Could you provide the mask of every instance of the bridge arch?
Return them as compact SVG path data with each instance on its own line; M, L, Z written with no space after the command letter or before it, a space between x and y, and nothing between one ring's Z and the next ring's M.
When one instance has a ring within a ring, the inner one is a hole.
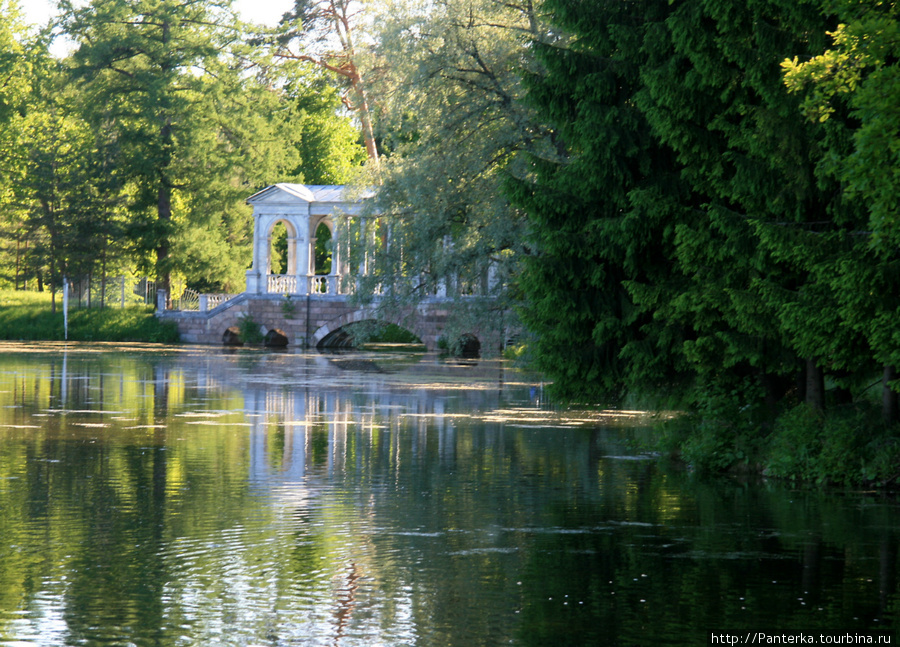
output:
M310 346L317 347L328 338L335 339L339 348L349 335L341 337L341 331L351 325L367 321L375 321L394 324L406 329L416 335L429 350L433 350L436 345L436 339L434 334L429 334L425 327L415 323L411 326L404 322L391 321L379 316L376 310L371 308L362 308L332 319L314 331L309 339Z

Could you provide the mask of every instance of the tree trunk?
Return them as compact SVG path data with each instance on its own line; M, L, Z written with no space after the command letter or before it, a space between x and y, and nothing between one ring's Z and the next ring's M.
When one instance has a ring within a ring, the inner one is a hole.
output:
M825 406L824 389L824 373L817 363L815 358L809 357L806 361L806 374L805 397L805 402L814 409L820 411L824 410Z
M101 257L101 309L105 308L105 300L106 278L107 278L106 271L106 258L105 247Z
M162 235L157 242L156 253L156 270L157 290L161 289L165 290L166 298L166 308L171 307L171 274L168 266L169 246L169 226L172 218L171 189L166 178L161 176L158 190L157 217L161 224ZM171 124L167 124L162 127L160 134L166 148L170 145L172 136Z
M765 404L769 420L774 421L777 416L778 410L778 405L780 398L776 392L775 381L770 374L759 368L758 373L758 378L764 390L765 398Z
M19 291L20 287L20 242L17 238L16 245L16 257L15 280L15 290Z
M16 288L23 291L27 291L28 272L28 241L27 238L24 242L24 249L22 258L21 279L21 288L19 288L18 278Z
M357 91L360 101L358 112L368 158L377 164L379 160L379 155L376 144L367 95L361 84L357 87Z
M56 287L54 278L55 274L55 264L53 255L51 253L50 264L50 282L51 304L51 314L56 314L56 293L55 289Z
M898 393L891 389L889 385L890 381L897 379L896 369L894 365L884 365L882 385L882 412L884 423L889 426L895 424L898 420Z

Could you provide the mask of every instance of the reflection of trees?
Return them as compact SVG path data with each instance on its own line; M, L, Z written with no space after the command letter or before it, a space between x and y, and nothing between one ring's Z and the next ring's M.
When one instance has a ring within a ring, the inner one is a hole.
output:
M64 359L47 355L47 362L0 355L0 373L13 376L14 389L0 388L0 406L18 412L0 428L0 636L17 635L4 627L12 610L29 609L36 627L49 622L59 612L58 620L41 629L60 631L56 643L122 642L130 634L157 639L167 630L164 587L172 578L164 547L176 536L200 530L212 517L206 517L199 524L192 510L215 509L223 513L217 524L242 515L247 463L239 459L245 452L228 451L235 460L231 465L209 460L210 449L171 439L166 430L184 431L170 418L174 411L184 410L186 391L177 373L163 359L155 365L121 354L67 353Z
M896 533L872 534L872 528L889 527L876 509L864 519L836 495L714 483L704 484L653 470L644 477L638 500L627 502L628 494L603 486L576 506L561 505L554 508L555 527L572 531L537 535L525 570L526 592L519 635L523 644L708 644L710 633L717 631L743 635L772 626L787 634L883 633L899 594L892 574L896 571ZM628 512L610 517L609 510L618 508ZM822 523L821 514L838 524Z
M197 645L237 641L290 645L318 635L321 644L401 644L494 645L518 638L519 644L701 644L712 631L758 630L777 625L780 631L870 629L872 618L897 607L895 507L887 501L859 499L855 506L821 492L792 492L773 487L709 484L662 470L653 462L613 460L609 455L625 453L615 436L598 428L538 430L495 421L484 425L479 412L509 408L507 397L524 403L529 397L475 386L511 382L480 374L472 390L442 388L435 375L357 374L305 356L255 354L251 363L239 356L185 353L182 357L86 354L18 364L16 357L0 356L0 409L10 427L0 427L0 638L15 637L8 610L27 610L31 619L60 612L58 643L124 642L172 644L175 635L190 635Z
M889 576L896 568L892 540L879 544L858 531L852 513L834 501L811 501L810 508L842 516L841 523L796 514L796 498L762 488L704 486L658 470L656 464L609 461L608 436L599 430L546 434L482 424L454 414L478 408L434 394L420 402L412 391L364 396L357 392L314 389L302 393L286 417L302 423L286 429L302 452L258 464L283 466L258 477L287 484L299 472L306 487L322 478L332 514L355 529L370 528L369 540L304 535L305 565L295 561L296 577L316 577L317 550L361 560L370 586L355 593L355 605L365 607L367 595L391 602L407 598L417 635L428 644L493 644L506 641L516 625L523 644L628 644L679 643L707 641L711 627L755 627L779 624L796 631L871 627L852 618L870 618L896 601L896 585ZM868 576L882 583L854 599L844 599L841 591ZM386 603L379 607L383 624L400 623L406 610ZM315 505L306 512L305 526L327 526ZM375 504L353 499L361 490L371 492ZM848 533L821 533L822 525L844 527ZM376 533L376 528L400 531L389 539ZM520 614L512 621L508 609L520 605ZM846 557L862 549L867 559ZM287 468L303 460L304 469ZM256 433L272 433L262 424Z

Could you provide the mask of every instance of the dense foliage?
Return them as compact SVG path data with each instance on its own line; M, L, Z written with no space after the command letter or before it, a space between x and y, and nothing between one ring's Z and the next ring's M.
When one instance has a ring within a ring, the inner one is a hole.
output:
M867 12L857 2L843 8L858 23L842 27L826 3L756 0L738 5L704 0L612 2L601 0L547 0L544 8L570 37L566 42L534 44L544 70L527 78L530 99L553 130L559 154L532 157L530 174L510 183L510 196L529 213L534 253L526 259L523 281L525 320L536 334L537 359L563 397L597 401L651 390L699 414L694 439L702 438L722 467L758 459L776 418L797 404L815 411L864 401L873 382L881 382L883 423L897 423L898 300L898 251L894 231L896 147L890 143L898 124L890 92L894 71L894 4L873 3ZM805 82L817 83L818 93L806 98L786 87L781 65L788 69L795 91ZM881 36L882 49L859 45L870 32ZM836 50L828 50L828 33L834 31Z
M99 0L89 3L61 2L54 30L73 44L70 55L50 54L52 30L36 33L24 26L15 0L4 0L0 14L0 64L5 78L0 113L0 137L4 244L0 256L0 283L56 292L63 276L75 281L137 272L152 277L173 296L176 284L206 291L240 292L250 256L251 214L243 199L275 181L344 182L365 157L359 134L342 108L337 88L327 78L292 61L274 62L267 47L249 44L250 27L239 22L228 0L202 2Z
M1 0L0 71L7 80L0 107L5 247L0 269L18 287L23 276L55 288L60 277L144 269L166 284L174 272L200 288L240 289L250 232L245 196L273 181L349 182L378 189L365 218L352 220L336 239L346 241L359 298L398 312L432 296L456 297L447 343L474 332L489 353L520 334L514 311L528 328L529 353L561 397L596 403L649 394L696 415L687 453L714 455L716 467L758 460L768 450L843 448L848 426L881 417L865 451L897 445L889 430L898 420L900 273L897 154L900 129L896 2L812 0L694 0L395 1L298 0L277 29L241 25L227 0L95 0L89 4L62 2L59 27L76 45L62 60L47 52L49 34L26 30L12 0ZM834 410L833 438L809 438L808 422ZM811 471L787 460L769 462L774 474Z
M370 57L370 95L378 111L377 133L383 157L366 180L379 188L367 220L343 236L358 243L352 266L363 266L366 276L360 283L360 298L378 297L378 308L415 313L414 308L403 308L436 295L456 300L445 333L448 347L458 349L465 334L476 334L485 353L495 353L518 332L512 304L518 299L515 279L524 249L527 221L500 190L504 176L521 163L517 154L547 146L545 132L522 99L521 73L530 65L529 42L548 38L539 3L490 0L399 0L379 3L371 35L374 45Z

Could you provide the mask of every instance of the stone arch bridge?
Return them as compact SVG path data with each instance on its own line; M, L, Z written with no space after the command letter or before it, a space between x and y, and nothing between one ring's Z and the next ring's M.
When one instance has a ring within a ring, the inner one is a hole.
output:
M165 311L158 314L161 319L175 322L178 326L182 341L189 343L208 344L228 343L229 334L239 329L242 320L247 316L258 324L263 335L274 332L284 336L288 346L312 347L338 345L348 325L373 320L396 324L416 335L429 350L435 350L447 319L449 303L445 300L421 303L389 321L372 309L354 305L346 295L291 295L292 313L285 313L286 296L279 294L250 294L246 292L225 301L213 309L204 311Z
M290 184L271 185L246 200L253 207L254 225L253 264L246 274L246 292L235 296L200 295L198 310L166 310L166 294L158 294L158 317L177 323L183 342L220 345L229 338L229 329L236 332L242 320L248 317L260 325L262 334L277 331L290 346L317 347L341 338L348 325L370 320L396 324L416 335L430 351L436 349L453 303L443 287L415 306L391 314L388 320L374 309L353 305L347 286L350 282L349 246L338 237L350 227L337 227L341 219L352 220L360 230L365 231L362 203L369 195L350 197L345 187ZM330 238L330 266L327 273L316 268L316 239L326 233ZM286 244L286 258L274 274L273 242L277 227L282 227L282 244ZM474 330L464 334L481 343L483 335ZM361 275L366 273L365 258L355 270Z

